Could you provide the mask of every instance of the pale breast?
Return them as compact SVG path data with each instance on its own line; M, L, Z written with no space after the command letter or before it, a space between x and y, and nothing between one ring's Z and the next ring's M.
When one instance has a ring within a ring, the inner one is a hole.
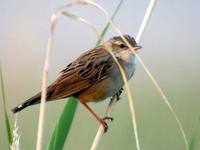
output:
M119 52L121 53L117 55L118 58L122 60L121 63L122 67L123 65L124 70L126 73L128 80L130 80L130 79L133 75L135 71L136 63L136 58L134 54L130 51L121 51L123 52Z
M82 92L79 96L80 99L85 102L97 102L105 99L112 96L116 93L124 86L124 82L120 74L120 72L117 65L115 65L112 70L109 77L101 81L87 89ZM129 81L133 75L135 71L135 55L126 51L126 53L121 53L120 55L116 55L116 56L120 62L120 63L123 67Z

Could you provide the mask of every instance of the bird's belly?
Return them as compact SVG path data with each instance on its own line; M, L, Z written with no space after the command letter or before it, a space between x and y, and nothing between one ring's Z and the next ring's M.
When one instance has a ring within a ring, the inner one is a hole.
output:
M124 83L124 82L119 72L113 76L105 79L81 92L81 93L78 97L79 100L85 102L98 102L104 100L109 97L113 96L115 94L123 87ZM127 75L128 81L131 78L134 73L134 71L130 71L127 73L126 69L124 69ZM130 65L129 68L130 69ZM133 69L135 69L134 67Z
M97 83L83 91L81 93L78 97L79 99L80 100L84 102L96 102L101 101L105 99L114 95L115 94L123 87L124 83L117 65L116 65L114 69L108 78L104 79L101 81ZM131 61L133 62L127 62L123 64L122 65L126 74L128 80L132 77L135 71L135 61Z
M83 91L78 97L79 100L85 102L96 102L101 101L109 97L110 97L120 90L122 88L123 84L122 80L120 80L117 82L116 83L115 79L111 78L107 78L94 85Z

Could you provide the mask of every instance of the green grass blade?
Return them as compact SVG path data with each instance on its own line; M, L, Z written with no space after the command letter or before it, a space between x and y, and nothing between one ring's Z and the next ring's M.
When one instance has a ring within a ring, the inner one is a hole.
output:
M2 98L3 104L3 108L5 120L5 124L6 128L8 141L9 145L12 145L13 136L12 135L12 131L9 119L7 110L6 105L5 91L4 89L3 74L1 65L1 61L0 64L0 76L1 86L0 84L1 88ZM10 149L10 146L9 147Z
M77 107L78 102L74 97L70 97L67 103L66 104L64 109L56 126L51 137L50 142L48 148L48 150L53 150L62 149L64 145L66 139L68 135L70 127L72 123ZM122 4L123 0L120 0L120 1L115 10L111 18L113 20L120 8ZM110 25L108 22L101 33L101 34L102 39L105 35ZM97 47L100 43L101 42L100 39L99 39L96 44Z
M189 146L189 150L195 150L195 145L198 141L199 143L200 137L200 119L199 119L196 127L193 132L191 139L190 137Z
M111 18L111 20L113 20L118 12L123 2L123 0L121 0L117 6ZM101 34L102 39L105 35L110 25L109 21L104 28ZM100 43L102 41L99 39L96 44L97 47Z
M65 141L65 140L67 137L73 120L78 103L77 102L76 98L72 97L71 96L68 100L67 104L66 104L57 124L52 135L48 148L48 150L55 150L62 149L64 145Z

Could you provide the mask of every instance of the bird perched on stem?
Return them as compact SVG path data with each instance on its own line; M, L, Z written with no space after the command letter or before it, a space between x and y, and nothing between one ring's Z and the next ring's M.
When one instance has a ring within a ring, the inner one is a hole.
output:
M69 64L64 70L62 70L60 75L53 83L48 86L47 91L47 101L52 101L61 99L66 98L72 96L76 97L89 111L104 127L106 132L108 127L104 119L113 119L109 117L106 117L102 119L88 106L87 102L98 102L103 100L116 94L123 88L124 82L121 76L120 71L112 56L110 54L106 49L105 45L108 45L110 48L125 72L126 76L128 80L132 77L135 71L135 55L122 39L120 36L116 36L104 43L91 50L87 51L81 55L74 61ZM18 112L29 106L34 105L40 103L41 95L41 91L39 93L15 107L11 110L14 113ZM124 35L124 37L134 49L136 51L142 47L137 44L134 38L128 35Z

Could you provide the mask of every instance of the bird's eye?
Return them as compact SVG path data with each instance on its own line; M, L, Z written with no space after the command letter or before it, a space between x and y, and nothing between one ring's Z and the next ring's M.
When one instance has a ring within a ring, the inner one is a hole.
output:
M124 49L124 48L128 47L124 44L122 43L120 44L120 48Z

